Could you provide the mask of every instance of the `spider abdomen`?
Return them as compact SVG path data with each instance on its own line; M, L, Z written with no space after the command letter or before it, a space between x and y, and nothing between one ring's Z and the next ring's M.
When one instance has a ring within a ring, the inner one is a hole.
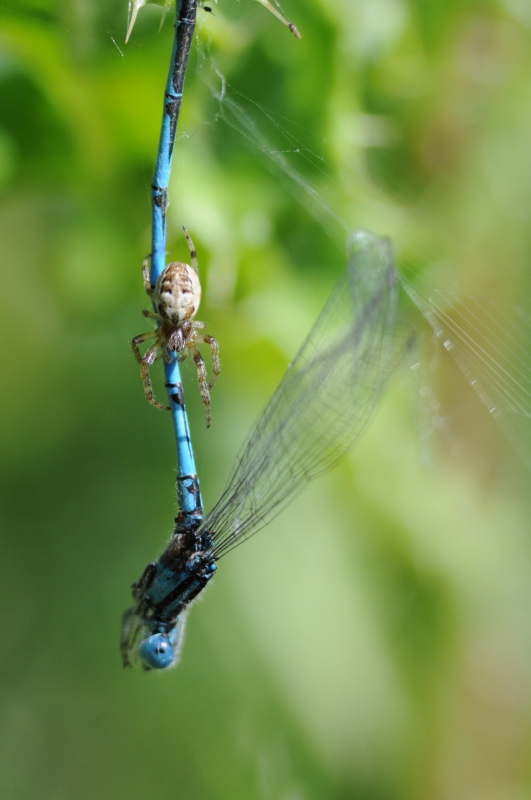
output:
M201 298L201 287L199 279L193 268L186 264L179 262L172 262L165 268L157 282L153 295L154 304L160 316L175 326L181 325L195 316L199 307Z

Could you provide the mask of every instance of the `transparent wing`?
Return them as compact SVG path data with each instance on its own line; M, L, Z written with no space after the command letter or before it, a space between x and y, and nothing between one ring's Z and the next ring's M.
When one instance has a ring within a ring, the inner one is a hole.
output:
M262 528L304 484L332 466L362 431L373 411L383 387L404 348L404 336L398 335L397 316L397 278L393 265L389 242L366 232L359 232L352 237L350 262L305 342L258 421L237 461L223 495L202 523L201 529L210 531L215 541L214 555L218 558Z

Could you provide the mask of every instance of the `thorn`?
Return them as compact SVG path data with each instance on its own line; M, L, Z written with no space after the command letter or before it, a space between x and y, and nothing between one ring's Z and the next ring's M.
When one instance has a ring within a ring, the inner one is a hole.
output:
M296 37L296 38L301 39L301 35L298 30L294 24L289 22L268 0L256 0L266 8L284 24Z
M125 39L125 43L127 44L131 34L136 21L139 9L146 4L146 0L130 0L128 8L128 24L127 31Z

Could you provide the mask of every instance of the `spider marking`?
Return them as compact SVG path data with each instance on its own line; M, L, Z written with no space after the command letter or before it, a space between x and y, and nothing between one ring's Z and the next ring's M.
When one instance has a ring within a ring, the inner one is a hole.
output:
M152 299L155 311L142 310L142 314L147 318L157 320L158 324L157 329L137 336L132 340L132 349L139 364L146 398L150 404L162 410L170 410L170 407L162 404L155 398L149 371L151 365L162 356L169 363L171 353L176 353L178 361L182 362L190 353L196 365L201 396L206 412L206 426L211 426L210 391L220 374L219 346L217 341L213 336L197 333L206 327L206 322L194 321L201 299L201 291L196 250L187 229L182 227L190 250L191 266L180 262L173 262L166 266L154 287L150 283L149 267L150 255L145 259L142 265L144 284L147 293ZM197 346L200 343L208 344L211 348L213 376L209 384L203 358ZM139 345L152 339L156 340L142 356Z

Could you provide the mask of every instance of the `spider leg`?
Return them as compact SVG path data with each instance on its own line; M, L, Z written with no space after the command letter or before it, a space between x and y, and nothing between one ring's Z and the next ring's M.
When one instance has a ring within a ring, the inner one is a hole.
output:
M159 332L155 330L134 337L131 343L132 348L136 359L138 363L142 364L143 357L139 349L139 344L154 338L158 338Z
M207 380L205 364L203 359L199 351L195 345L191 345L192 356L197 368L199 385L202 401L205 407L206 417L206 428L210 427L211 419L211 413L210 409L211 405L209 388Z
M191 266L194 270L199 277L198 260L196 250L192 239L187 230L183 225L183 230L189 246L191 261Z
M195 321L193 323L194 328L198 330L201 330L207 327L207 322Z
M151 254L149 254L144 260L142 264L142 272L143 276L144 288L150 297L153 291L154 287L151 283L150 276L150 268L149 266L151 258Z
M160 315L154 312L143 309L142 312L143 316L150 319L154 319L159 321L163 318Z
M209 335L196 336L196 342L202 342L209 345L211 349L213 377L209 384L209 389L212 389L220 373L219 344L215 338Z
M188 351L186 347L177 357L177 361L180 363L184 362L187 357L188 353Z
M148 350L140 362L140 370L144 388L145 396L149 403L160 410L170 410L170 407L162 404L155 398L149 372L149 368L157 359L160 355L159 350L161 346L160 339L158 339L156 343L151 347Z

